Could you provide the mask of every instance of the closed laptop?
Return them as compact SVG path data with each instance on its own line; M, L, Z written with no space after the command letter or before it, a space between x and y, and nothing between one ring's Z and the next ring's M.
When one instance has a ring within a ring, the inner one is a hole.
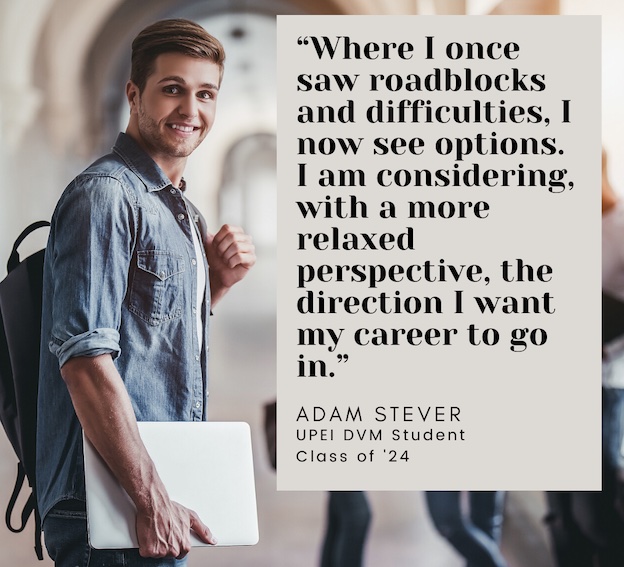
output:
M217 539L219 546L252 545L258 542L258 525L250 429L248 423L238 422L138 422L139 432L171 499L195 511ZM90 544L98 549L138 548L135 526L136 507L89 441L84 438L84 449L88 528ZM192 546L208 546L197 538L192 534Z

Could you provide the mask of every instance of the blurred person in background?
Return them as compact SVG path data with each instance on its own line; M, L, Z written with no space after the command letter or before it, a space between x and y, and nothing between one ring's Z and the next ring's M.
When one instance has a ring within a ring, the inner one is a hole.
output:
M502 532L505 493L501 491L472 491L468 492L452 491L426 491L426 499L429 513L436 529L455 549L466 561L466 567L508 567L500 549L500 543ZM465 493L467 497L467 510L463 510L462 497Z
M369 526L371 519L371 514L366 493L361 491L332 491L328 493L327 518L321 558L321 567L359 567L363 566L364 549Z
M554 555L558 567L620 567L624 565L624 524L622 487L624 486L622 448L624 427L624 204L615 192L609 180L607 154L603 149L602 160L602 274L603 308L602 389L602 491L582 492L547 492L549 512L546 519L550 531Z

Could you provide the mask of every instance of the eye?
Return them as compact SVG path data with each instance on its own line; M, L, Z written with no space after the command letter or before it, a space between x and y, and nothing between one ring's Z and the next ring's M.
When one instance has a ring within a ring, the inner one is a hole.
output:
M215 98L216 98L216 93L215 93L211 91L207 90L205 91L201 91L197 93L197 97L200 99L205 100L211 100Z
M176 94L180 94L181 90L178 85L173 84L175 85L168 85L164 87L163 88L163 92L174 95Z

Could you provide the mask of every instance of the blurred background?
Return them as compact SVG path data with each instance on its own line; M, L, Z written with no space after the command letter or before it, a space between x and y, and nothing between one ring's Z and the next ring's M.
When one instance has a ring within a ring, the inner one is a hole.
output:
M189 196L203 212L213 230L225 222L242 225L254 238L259 260L251 275L220 304L212 322L210 419L245 420L251 424L254 439L261 542L253 548L195 550L189 565L282 567L318 565L325 519L326 493L288 493L275 491L275 476L268 463L262 430L262 404L275 396L276 134L275 40L276 14L469 14L597 14L603 16L603 141L610 154L611 178L616 189L624 184L624 107L621 103L624 79L620 66L624 58L624 4L619 0L206 0L0 0L0 184L0 279L15 237L31 221L50 218L57 200L67 183L96 157L109 151L119 130L125 129L128 114L123 90L129 74L130 43L135 35L150 22L169 17L193 18L224 43L228 57L216 124L205 142L190 160L186 176ZM370 493L373 521L366 549L367 565L457 567L464 563L433 528L426 511L422 493ZM544 523L544 495L539 492L508 493L502 548L512 567L552 567ZM12 535L3 524L0 528L0 566L52 565L50 561L38 562L33 554L30 527L21 535ZM16 459L4 435L0 433L0 510L8 502L16 472ZM43 247L48 233L43 229L23 246L25 254Z

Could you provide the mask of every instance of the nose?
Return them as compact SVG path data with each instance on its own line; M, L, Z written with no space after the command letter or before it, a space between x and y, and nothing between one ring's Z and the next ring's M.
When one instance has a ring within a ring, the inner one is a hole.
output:
M179 106L178 111L180 115L189 118L193 118L197 116L198 112L198 103L194 95L190 95L184 97L180 102Z

